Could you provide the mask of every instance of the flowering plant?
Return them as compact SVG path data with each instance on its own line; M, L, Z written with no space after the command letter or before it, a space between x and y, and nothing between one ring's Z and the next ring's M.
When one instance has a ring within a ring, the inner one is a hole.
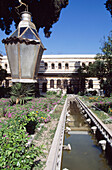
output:
M32 164L33 165L35 157L42 153L41 148L34 147L33 143L30 147L27 147L27 145L29 137L27 133L26 134L26 129L21 125L18 124L16 120L13 119L13 120L10 119L9 121L5 122L1 121L0 124L0 169L31 169Z
M112 108L109 107L108 110L108 114L111 115L112 115Z

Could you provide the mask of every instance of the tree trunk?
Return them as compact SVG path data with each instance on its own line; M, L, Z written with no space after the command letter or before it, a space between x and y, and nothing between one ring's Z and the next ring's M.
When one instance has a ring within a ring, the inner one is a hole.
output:
M19 98L16 98L16 104L20 103L19 102Z

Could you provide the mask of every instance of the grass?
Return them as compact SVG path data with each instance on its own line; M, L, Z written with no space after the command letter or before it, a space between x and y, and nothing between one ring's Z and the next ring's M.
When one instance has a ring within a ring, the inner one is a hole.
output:
M48 128L44 126L42 126L41 130L36 134L35 139L36 140L40 138L43 132L43 131L47 131Z
M51 118L54 119L55 119L59 120L63 107L62 103L58 105L55 109L53 113L52 115L51 113Z
M63 107L64 103L63 106L61 101L57 106L52 114L50 114L51 118L51 121L49 123L45 124L44 128L43 126L40 132L39 131L39 135L38 133L35 138L34 143L36 142L38 146L39 142L43 145L44 145L45 151L42 152L46 152L44 154L44 160L46 159L47 160L48 153L49 153L52 142L57 128L58 123ZM38 170L44 170L45 166L45 163L47 162L43 161L42 162L41 166L42 165L39 169L38 167ZM35 170L36 170L36 169L32 169Z
M110 99L106 98L106 99L99 97L101 96L93 96L89 97L85 96L80 96L79 98L87 105L98 118L105 123L105 120L109 118L110 116L106 114L105 113L104 111L100 111L98 110L92 109L93 103L97 101L98 100L99 102L102 98L102 101L104 101L109 100L109 102L112 98L111 99L109 98Z
M105 112L101 111L91 109L94 114L95 112L95 114L99 119L103 121L104 120L109 118L110 117L105 114L103 113Z
M54 135L57 127L55 127L55 128L50 130L51 138L52 140L54 137Z

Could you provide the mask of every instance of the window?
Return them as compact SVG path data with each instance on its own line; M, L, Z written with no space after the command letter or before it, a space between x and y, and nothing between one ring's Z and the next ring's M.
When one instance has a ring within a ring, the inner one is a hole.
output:
M76 61L78 62L75 62L75 66L78 67L80 66L80 61Z
M85 63L82 63L82 67L85 67Z
M66 88L67 88L68 84L68 80L64 80L63 83L63 87Z
M7 63L5 63L5 69L7 69Z
M62 67L60 62L58 65L58 69L61 69Z
M61 88L61 80L57 80L57 88Z
M69 69L69 66L67 62L65 65L65 69Z
M54 79L50 80L50 88L54 88L54 80L52 80Z
M43 82L42 87L42 92L46 92L47 90L47 83L45 82Z
M78 62L75 62L74 66L75 68L80 66L80 61L76 61Z
M76 61L78 62L75 62L74 68L75 66L75 71L77 71L80 66L80 61Z
M53 69L55 69L55 66L53 62L51 65L52 70Z
M90 79L88 84L88 88L93 88L93 81L94 80Z
M48 65L49 64L45 63L45 70L48 69Z

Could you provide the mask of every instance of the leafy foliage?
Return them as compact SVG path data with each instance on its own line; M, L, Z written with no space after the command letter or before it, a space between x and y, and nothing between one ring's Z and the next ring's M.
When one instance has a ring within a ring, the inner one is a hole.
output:
M54 95L58 93L55 91L47 91L47 95L53 95L54 93Z
M27 146L28 140L29 138L27 133L25 127L22 126L17 120L13 118L14 119L9 119L9 121L2 122L1 120L0 125L0 169L12 169L14 168L15 170L18 169L30 169L34 162L34 159L42 153L41 148L37 147L33 147L35 146L33 144L28 147Z
M77 71L79 79L79 85L80 83L79 90L80 94L83 95L84 94L85 86L85 78L87 74L85 71L86 67L85 65L81 67L82 66L80 66Z
M6 79L7 73L7 71L5 69L4 70L0 64L0 83L2 83L2 81Z
M111 16L112 14L112 0L107 0L105 4L106 9L110 12Z
M27 4L29 12L31 12L33 21L36 26L37 30L39 30L39 28L44 28L44 32L46 37L49 37L51 33L50 28L52 28L52 25L58 21L62 8L65 8L68 4L68 0L22 0L22 2ZM0 0L0 26L1 30L5 30L6 35L7 34L10 34L11 30L10 31L10 27L13 21L15 22L16 28L20 20L20 18L15 9L15 7L19 6L20 5L18 0L5 0L5 2L4 4L4 0ZM20 13L25 10L24 7L25 6L21 6L19 13Z
M103 64L102 65L100 72L101 70L100 74L102 74L102 78L101 81L102 87L104 90L106 96L109 97L110 97L110 95L112 87L112 31L109 36L108 36L106 41L104 38L104 42L102 48L101 46L102 53L97 55L96 60L97 61ZM103 78L107 79L105 80L105 82ZM97 76L99 76L98 73Z
M96 61L87 66L85 64L85 66L80 68L79 72L82 76L84 73L85 72L86 77L97 77L100 81L100 88L103 89L106 97L110 97L110 94L112 90L111 91L112 87L112 31L111 34L107 37L107 41L105 38L103 44L101 48L102 53L97 54L95 60L96 58Z
M41 123L46 123L50 121L51 117L49 114L50 111L53 110L54 106L62 101L66 100L61 98L61 99L53 95L53 97L49 96L49 98L36 98L23 105L16 105L10 106L9 100L7 99L1 99L0 102L0 107L1 109L3 105L6 113L6 119L2 121L0 119L0 169L13 169L17 170L26 169L31 169L36 163L34 162L35 158L39 157L43 154L42 150L43 146L36 147L34 144L28 146L29 134L28 127L29 127L31 131L33 125L37 124L37 128ZM39 168L40 164L37 165L37 169ZM20 85L17 86L20 87Z
M12 104L15 100L17 105L20 101L20 104L24 104L25 100L25 97L32 95L33 95L34 91L33 87L34 88L32 85L24 83L18 83L14 84L11 88L11 93L10 91L12 98L11 96L11 100Z
M106 119L105 120L104 118L103 123L108 124L112 124L112 117Z

